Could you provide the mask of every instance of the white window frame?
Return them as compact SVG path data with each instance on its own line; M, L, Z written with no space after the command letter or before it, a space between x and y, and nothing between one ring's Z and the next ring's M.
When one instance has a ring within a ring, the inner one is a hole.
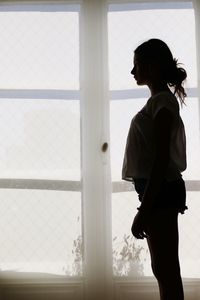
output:
M145 287L147 282L155 285L153 278L147 279L133 280L129 278L123 279L113 277L112 272L111 203L111 192L121 192L130 190L130 185L124 182L111 182L109 147L106 152L102 152L102 145L110 142L109 131L109 98L114 99L125 97L135 97L137 91L113 91L109 93L108 84L108 68L107 19L108 5L113 3L162 2L161 0L148 1L136 0L129 1L117 0L73 0L57 1L53 0L43 1L0 1L0 3L11 4L61 3L81 5L80 20L80 91L60 91L56 92L36 90L0 90L0 98L53 99L76 99L80 97L81 119L81 138L82 178L81 182L77 181L47 180L34 180L26 178L13 179L0 178L0 188L35 189L77 191L82 191L83 234L84 240L84 272L83 277L71 278L43 277L43 284L57 284L59 289L61 284L73 283L79 285L83 284L83 294L86 300L96 299L96 294L105 299L119 298L123 293L125 287L141 286ZM6 279L9 284L24 283L28 282L41 284L41 277L27 274L25 278L21 275L18 279L10 277ZM200 181L186 181L187 191L200 191ZM196 27L200 26L200 2L193 0L196 13ZM200 96L200 80L198 77L198 88L188 90L188 96ZM197 54L200 50L200 40L197 39ZM141 89L140 96L144 97L146 92ZM197 59L198 69L200 71L200 59ZM187 286L191 287L191 281L186 281ZM117 293L113 296L114 285ZM192 283L199 284L199 279ZM173 0L169 2L178 2ZM189 2L184 0L181 2Z
M104 35L107 27L107 1L91 0L75 1L71 0L57 1L50 0L42 1L38 0L34 1L17 1L1 1L0 5L41 4L68 4L72 5L81 4L80 21L80 91L75 91L27 90L0 90L0 98L25 99L63 99L63 100L80 98L81 118L81 146L82 178L81 182L77 181L50 180L21 178L0 178L0 188L29 189L73 191L82 191L82 200L84 254L83 269L84 273L82 277L70 277L46 276L32 273L18 274L13 277L11 273L4 283L6 278L3 278L3 286L7 285L18 284L23 286L26 284L41 284L41 278L43 284L59 286L68 284L69 288L74 284L76 293L76 285L78 285L81 291L83 286L83 294L87 300L92 299L96 299L96 293L104 299L106 294L111 299L112 272L111 227L111 208L110 204L111 190L111 179L109 168L109 151L102 151L102 147L103 143L108 143L109 139L109 104L108 85L107 48L106 39ZM89 53L94 53L93 58Z

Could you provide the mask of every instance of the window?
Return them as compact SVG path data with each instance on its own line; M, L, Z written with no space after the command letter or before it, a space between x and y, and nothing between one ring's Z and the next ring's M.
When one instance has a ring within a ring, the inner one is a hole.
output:
M0 4L0 63L1 67L0 82L0 109L1 119L0 123L1 135L0 168L1 198L0 205L1 215L0 226L1 234L0 267L2 271L12 270L18 272L35 272L73 276L82 275L82 225L80 171L80 129L79 56L79 18L80 6L64 4L34 4Z
M185 124L187 137L187 154L188 166L187 170L183 175L190 189L187 196L187 201L189 209L184 216L180 217L180 252L183 277L199 277L199 261L198 256L199 248L196 241L200 233L197 225L199 221L198 212L198 190L195 189L193 180L199 180L199 168L200 162L199 152L200 148L199 131L199 102L197 88L197 74L195 26L194 10L191 2L161 2L153 3L110 4L108 18L109 48L109 60L111 107L111 159L112 179L115 183L112 198L112 204L113 260L114 274L120 276L152 276L146 241L139 242L131 237L130 226L138 204L137 196L130 184L121 182L121 169L126 139L131 119L144 104L149 95L144 87L138 87L130 74L133 62L133 50L142 42L152 37L163 39L169 46L174 56L183 64L188 74L186 85L188 95L186 107L181 108L182 116ZM189 243L184 242L189 239Z
M199 229L199 165L199 101L197 73L195 22L193 5L196 1L167 2L133 1L64 0L65 1L40 1L0 3L0 64L1 68L0 79L0 182L1 192L0 209L1 213L0 224L1 235L0 262L0 278L8 271L16 276L20 273L23 278L28 278L29 273L53 279L57 283L62 281L65 290L67 283L74 283L77 277L87 290L81 288L81 297L86 294L86 299L94 299L97 293L101 299L111 298L129 296L121 282L143 282L152 276L147 248L145 241L137 241L130 237L130 226L138 204L137 196L131 184L121 181L121 169L126 137L131 119L149 97L146 88L135 86L130 73L132 66L133 51L140 42L152 37L164 39L180 62L184 63L188 74L187 89L188 95L187 106L182 108L182 115L185 123L188 145L188 168L184 175L187 184L189 209L180 219L180 252L183 276L187 278L199 278L199 246L197 238L200 234ZM105 147L108 142L108 151Z

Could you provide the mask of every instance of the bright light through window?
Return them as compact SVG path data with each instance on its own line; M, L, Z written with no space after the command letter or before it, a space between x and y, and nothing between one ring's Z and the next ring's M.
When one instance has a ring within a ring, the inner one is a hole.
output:
M121 171L126 139L131 120L136 113L142 108L148 98L148 92L145 91L145 87L138 87L130 73L133 63L133 50L141 43L151 38L158 38L163 40L168 44L174 55L187 71L188 75L186 86L188 91L187 106L182 108L181 113L186 127L188 167L182 176L187 180L200 180L200 170L199 107L199 101L197 93L197 82L195 26L194 10L190 2L157 2L153 3L115 4L110 6L110 11L108 16L109 34L109 65L111 101L110 106L111 116L110 120L111 130L111 161L112 179L115 183L115 191L112 196L112 218L113 248L113 271L116 276L152 276L148 251L145 242L133 240L130 229L133 218L137 211L138 201L136 193L132 189L131 184L121 182ZM197 253L200 249L196 242L196 236L199 232L196 225L199 221L199 215L200 207L197 200L199 196L197 191L188 192L188 203L189 209L180 219L180 252L182 268L182 276L187 277L199 277L199 260L197 260ZM185 245L185 240L189 240L189 245Z
M0 209L1 213L0 224L0 270L5 271L46 273L73 276L82 275L82 245L80 173L80 119L79 96L79 5L55 4L42 4L9 4L11 5L0 4L0 68L0 129L1 133L0 146ZM45 181L48 185L45 191ZM35 188L34 183L40 184ZM33 183L33 189L29 186Z
M8 89L79 89L79 40L78 13L74 11L69 11L66 5L48 6L50 5L32 5L8 6L2 5L0 8L0 63L1 67L0 78L0 88Z
M108 19L109 33L109 61L110 83L110 90L117 90L137 88L139 87L134 83L130 73L133 63L133 51L139 44L150 38L159 38L164 40L169 46L175 57L179 58L179 62L183 63L188 73L188 77L187 86L191 87L195 87L197 83L196 54L195 35L195 24L194 11L191 3L185 3L182 9L178 9L179 5L175 3L172 3L167 6L167 3L154 3L150 4L151 10L147 2L142 4L118 5L111 5ZM173 7L177 9L172 8L168 9L167 7Z

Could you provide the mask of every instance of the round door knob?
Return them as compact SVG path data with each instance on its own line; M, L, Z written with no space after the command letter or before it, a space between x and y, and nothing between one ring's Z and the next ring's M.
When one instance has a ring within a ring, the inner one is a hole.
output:
M108 148L108 143L106 142L104 143L103 144L101 148L102 152L106 152Z

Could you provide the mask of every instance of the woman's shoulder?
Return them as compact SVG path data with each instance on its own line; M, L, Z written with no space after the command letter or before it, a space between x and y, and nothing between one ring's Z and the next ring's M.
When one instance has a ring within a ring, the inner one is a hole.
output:
M146 108L149 113L154 116L160 109L165 107L165 108L169 109L172 113L177 114L179 113L179 105L178 101L176 97L172 92L168 91L162 91L149 98L149 99L147 102Z
M149 98L148 102L153 104L156 103L161 102L165 102L169 103L168 102L172 104L177 105L178 103L178 101L175 95L170 91L162 91L154 95Z

